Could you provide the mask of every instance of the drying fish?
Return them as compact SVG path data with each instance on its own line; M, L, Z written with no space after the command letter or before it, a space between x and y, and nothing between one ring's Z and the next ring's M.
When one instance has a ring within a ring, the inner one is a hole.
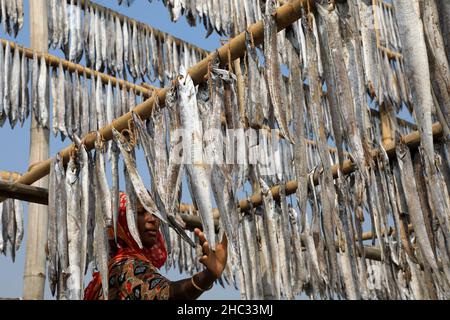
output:
M131 145L129 140L118 132L117 130L113 129L113 134L115 139L124 158L124 161L132 183L138 197L140 201L146 210L160 219L162 222L167 223L166 219L162 217L160 213L156 209L156 205L150 195L147 191L143 182L136 169L135 161L131 155L133 149Z
M21 81L20 85L21 91L20 96L21 105L19 115L19 120L22 127L24 123L28 117L30 112L29 103L29 94L28 83L29 79L28 64L28 58L22 53L21 62L21 72L20 70L21 77ZM0 60L0 66L1 64L1 58ZM1 93L1 88L0 91Z
M440 273L426 230L423 215L419 210L420 206L417 191L415 180L409 178L414 176L412 162L410 153L406 146L397 138L396 141L397 146L396 150L398 163L400 168L402 186L403 186L407 200L408 209L412 224L413 224L419 247L423 256L432 269L438 279L440 279L440 283L446 288L449 286L446 280L441 279Z
M155 201L155 205L163 216L167 217L168 224L186 241L192 246L195 247L195 245L190 239L185 232L176 218L174 214L175 207L175 203L169 202L171 198L160 198L166 194L164 189L160 192L156 186L154 186L155 191L154 193ZM150 146L153 144L150 137L147 133L144 124L134 111L132 115L141 146L143 147L152 182L157 180L156 173L153 167L154 160L156 156L154 152ZM177 195L176 187L170 191Z
M19 108L21 108L20 94L21 90L20 88L21 80L21 73L20 75L21 65L20 53L19 50L17 45L14 51L10 81L11 81L10 86L10 109L8 115L9 121L12 129L18 121Z
M72 77L71 73L67 70L65 72L64 91L65 89L65 99L64 103L65 107L65 119L64 119L66 126L67 133L69 137L73 135L72 121L73 115L73 105L72 84Z
M56 214L57 236L57 242L58 276L58 299L63 300L67 299L67 284L69 261L68 248L67 207L65 183L65 175L62 156L57 155L56 174L56 185L58 186L56 190L59 194L56 203Z
M274 0L268 0L266 3L266 8L264 20L264 41L265 45L264 52L265 61L267 66L266 71L267 81L270 95L274 110L275 117L280 127L281 134L292 143L294 143L294 141L290 135L286 120L285 107L285 102L280 90L280 85L282 81L281 76L280 64L278 60L277 35L277 25L273 14L275 9Z
M102 139L98 131L95 144L95 161L96 177L97 187L99 191L100 202L102 210L104 214L103 220L107 227L111 227L113 223L111 203L111 196L106 177L105 166L103 154L105 151L104 141Z
M179 98L181 126L185 130L184 133L189 142L183 146L188 146L188 150L183 150L189 155L184 159L188 160L188 164L186 165L191 187L198 207L205 233L211 248L214 250L216 243L214 229L214 221L212 215L212 206L210 196L210 181L208 177L208 170L202 163L202 140L201 142L202 130L199 116L194 84L183 65L180 69L180 73L177 86Z
M4 91L0 94L2 94L3 103L4 113L8 118L11 112L11 103L10 99L11 89L11 83L10 79L11 69L10 71L11 65L11 50L9 42L8 41L5 48L4 61L4 66L2 66L4 74L2 75L3 79Z
M58 269L57 246L57 225L56 221L57 213L57 206L58 198L60 194L57 190L58 186L57 183L56 178L58 167L58 161L56 157L52 159L50 168L49 183L49 206L47 236L47 258L48 262L47 267L47 273L50 287L52 295L54 296L56 291L56 287L58 279Z
M101 279L103 296L106 301L108 298L108 289L109 285L108 276L108 263L109 259L108 252L109 252L108 243L107 228L105 220L105 212L103 211L104 205L101 203L104 202L102 198L97 196L95 199L95 223L94 234L93 251L94 255L95 263L100 273ZM102 184L97 179L97 175L94 175L94 180L96 180L96 185Z
M40 122L41 126L45 128L49 128L49 117L50 117L48 104L49 100L48 83L48 78L47 67L46 62L44 56L42 56L40 62L39 72L38 85L38 92L39 115Z
M410 1L402 0L398 0L393 2L400 37L403 47L403 52L406 70L409 76L408 78L412 91L416 119L419 123L421 139L421 144L424 148L426 157L431 162L434 156L431 113L433 108L433 101L431 93L430 74L425 39L423 29L423 25L419 15Z
M270 264L267 267L272 269L275 293L275 298L279 300L281 293L281 274L280 263L278 253L279 248L277 242L279 236L277 230L277 219L275 209L275 203L270 189L264 181L264 180L260 178L261 191L263 197L265 213L264 220L264 229L266 229L269 252L268 252Z
M67 222L68 244L68 253L69 263L68 272L69 276L67 280L68 294L68 298L71 300L80 300L82 296L81 294L80 285L82 282L81 259L80 255L81 239L82 232L80 227L81 213L80 185L79 180L80 168L80 164L78 160L78 153L73 153L68 164L66 173L65 184L67 204Z
M1 128L6 120L7 116L7 115L4 108L4 102L3 98L4 88L4 83L5 79L4 76L0 76L0 126ZM0 69L3 70L5 65L4 60L4 51L3 46L0 46Z
M32 70L32 81L31 85L32 95L32 110L35 118L38 123L40 123L40 118L38 96L38 89L39 67L39 61L36 52L33 53Z

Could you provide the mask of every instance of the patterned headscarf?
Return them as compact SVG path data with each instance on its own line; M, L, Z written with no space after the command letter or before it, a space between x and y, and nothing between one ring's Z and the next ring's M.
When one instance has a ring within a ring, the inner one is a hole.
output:
M126 211L127 197L125 193L120 193L120 206L117 227L117 244L114 238L114 231L111 227L108 231L109 236L110 258L108 266L109 271L111 270L113 265L120 261L130 258L138 259L151 264L157 268L161 268L164 264L167 258L167 252L163 238L163 237L160 231L157 232L157 243L150 248L145 248L141 249L131 235L127 224ZM85 300L91 300L96 299L101 288L101 278L99 272L93 274L93 279L85 290Z

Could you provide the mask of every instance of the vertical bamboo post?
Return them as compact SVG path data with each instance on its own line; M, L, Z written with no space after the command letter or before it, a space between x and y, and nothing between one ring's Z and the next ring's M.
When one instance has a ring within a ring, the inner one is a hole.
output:
M394 141L393 133L390 120L388 108L386 102L381 105L380 106L380 116L381 126L382 142L383 146L391 145Z
M45 249L47 238L48 211L47 206L30 203L28 211L28 237L26 247L26 254L24 276L23 299L28 300L43 299L44 295L46 256ZM29 2L31 48L39 52L48 53L47 0L34 0ZM49 158L49 139L50 133L49 129L39 127L32 113L31 119L30 146L30 153L29 158L30 168L35 164ZM48 176L33 184L36 186L48 188Z

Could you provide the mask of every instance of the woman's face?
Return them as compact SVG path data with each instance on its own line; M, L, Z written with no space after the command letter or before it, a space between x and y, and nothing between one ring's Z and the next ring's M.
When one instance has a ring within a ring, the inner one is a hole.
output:
M137 210L138 216L137 220L137 224L138 230L142 243L144 247L149 248L156 244L157 240L157 233L159 229L160 225L160 220L156 217L146 211L142 205L138 201Z

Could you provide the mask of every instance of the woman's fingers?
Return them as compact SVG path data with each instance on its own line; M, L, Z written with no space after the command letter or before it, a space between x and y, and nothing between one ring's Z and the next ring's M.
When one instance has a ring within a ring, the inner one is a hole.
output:
M207 241L205 241L202 246L203 251L204 255L208 256L210 254L210 250L209 245Z
M205 234L201 231L199 231L201 230L197 228L194 230L196 235L198 236L200 242L200 246L201 244L203 247L203 243L207 241L206 238Z
M225 233L223 233L222 240L221 242L225 248L227 248L228 242L228 241L227 237Z
M199 259L200 263L204 264L205 266L208 258L206 255L203 255L200 259L200 261Z

